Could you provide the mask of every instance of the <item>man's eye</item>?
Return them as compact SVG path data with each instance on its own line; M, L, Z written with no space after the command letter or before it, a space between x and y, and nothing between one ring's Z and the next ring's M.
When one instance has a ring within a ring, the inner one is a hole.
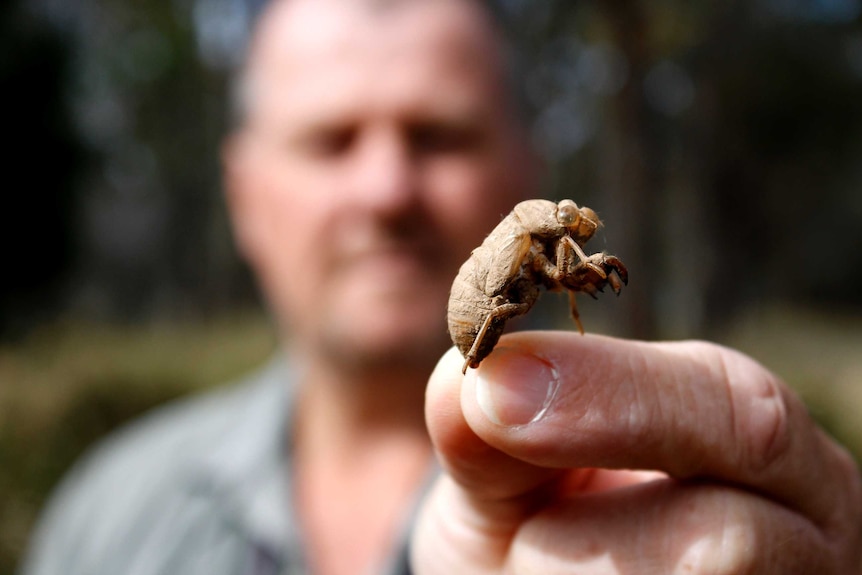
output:
M349 150L355 141L356 135L356 131L348 128L340 129L338 128L318 130L306 136L302 141L302 146L309 154L320 157L335 157L340 155Z
M411 127L409 135L411 147L416 153L446 153L472 150L479 145L480 137L477 131L465 126L454 126L430 124L424 125L420 124Z

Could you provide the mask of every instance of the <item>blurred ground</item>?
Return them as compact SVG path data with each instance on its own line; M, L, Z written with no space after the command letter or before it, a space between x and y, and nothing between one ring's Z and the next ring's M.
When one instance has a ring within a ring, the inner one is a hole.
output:
M274 351L274 331L265 316L251 313L214 320L204 325L184 326L153 325L122 328L69 322L40 329L25 341L13 346L0 347L0 575L10 575L26 543L31 526L50 489L85 448L101 436L136 415L168 399L232 379L264 361ZM806 400L814 417L862 459L862 314L777 307L747 312L716 339L746 352L777 372Z
M154 325L119 328L72 322L41 328L19 345L0 347L0 575L11 575L25 545L31 527L48 493L62 475L87 446L112 429L153 406L180 395L231 380L266 360L274 349L274 335L268 320L258 313L220 318L199 326Z

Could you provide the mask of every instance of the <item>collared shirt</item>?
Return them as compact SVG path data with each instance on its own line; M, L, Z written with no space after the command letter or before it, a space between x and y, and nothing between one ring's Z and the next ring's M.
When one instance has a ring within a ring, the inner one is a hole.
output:
M237 385L162 407L106 440L73 468L54 495L35 533L28 554L21 566L21 575L266 575L307 573L301 537L292 500L289 435L293 378L284 360L277 360L249 379ZM404 540L375 574L408 575L406 544L412 512L405 514Z

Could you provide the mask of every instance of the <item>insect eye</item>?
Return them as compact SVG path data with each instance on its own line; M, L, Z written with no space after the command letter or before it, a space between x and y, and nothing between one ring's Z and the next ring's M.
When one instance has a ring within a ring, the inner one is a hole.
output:
M580 217L580 212L575 203L570 201L566 202L565 201L560 203L557 214L557 219L559 223L567 227L575 226L579 223Z

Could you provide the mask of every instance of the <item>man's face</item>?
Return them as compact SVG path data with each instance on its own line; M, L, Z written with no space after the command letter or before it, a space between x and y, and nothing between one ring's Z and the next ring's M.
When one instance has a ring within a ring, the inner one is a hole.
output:
M532 185L531 157L512 112L501 69L499 49L486 20L469 1L407 2L394 7L375 8L372 3L337 0L292 0L275 4L264 17L250 59L248 112L244 126L229 143L225 153L228 197L240 247L256 271L272 309L291 334L292 342L318 358L357 368L403 364L429 368L448 344L445 319L449 289L460 264Z

